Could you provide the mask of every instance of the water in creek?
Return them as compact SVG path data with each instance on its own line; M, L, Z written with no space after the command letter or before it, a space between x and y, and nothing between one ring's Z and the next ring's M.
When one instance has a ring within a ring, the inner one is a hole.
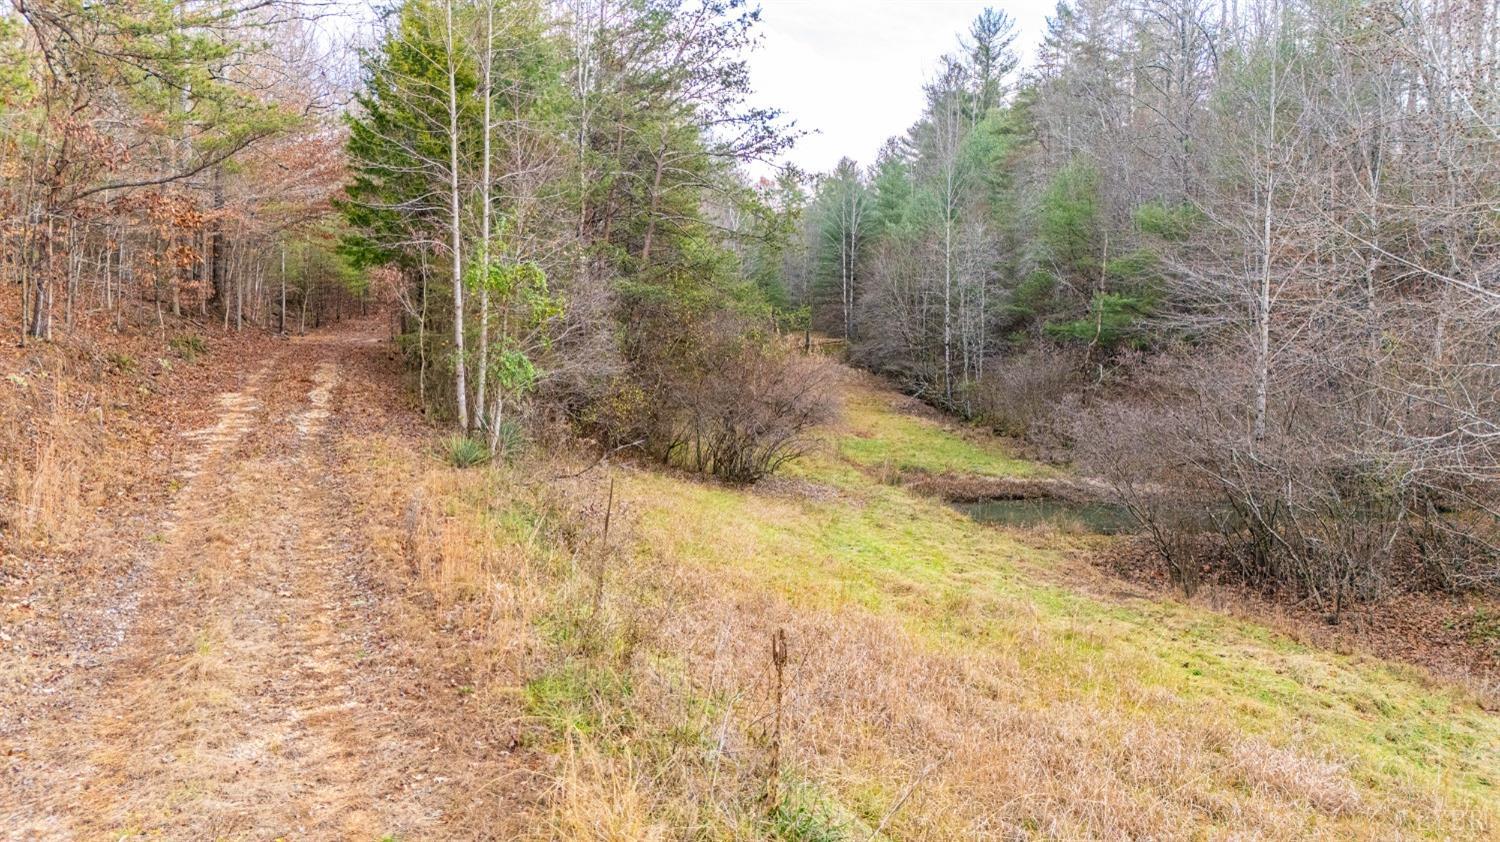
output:
M1133 530L1137 525L1125 507L1107 503L1076 503L1053 498L1033 498L1029 499L1001 499L955 504L958 509L977 521L1015 527L1050 525L1062 528L1080 528L1085 531L1101 534L1114 534Z

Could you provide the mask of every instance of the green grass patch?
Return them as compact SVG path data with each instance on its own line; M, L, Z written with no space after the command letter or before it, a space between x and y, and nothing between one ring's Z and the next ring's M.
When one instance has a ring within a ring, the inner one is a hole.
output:
M783 787L778 803L769 811L766 821L768 837L785 842L844 842L848 840L867 840L870 836L870 830L861 826L825 794L805 782L795 781Z
M856 392L846 405L844 430L835 435L834 445L839 455L868 470L897 473L971 474L989 477L1023 477L1047 475L1054 472L1045 466L1016 457L1004 441L979 433L946 426L931 418L894 410L887 394Z
M1476 609L1464 624L1464 632L1467 639L1475 643L1491 642L1500 644L1500 612L1491 611L1481 607Z
M614 719L614 713L625 708L624 702L631 692L629 676L596 663L580 661L570 661L525 684L524 695L527 713L536 718L554 732L593 734Z

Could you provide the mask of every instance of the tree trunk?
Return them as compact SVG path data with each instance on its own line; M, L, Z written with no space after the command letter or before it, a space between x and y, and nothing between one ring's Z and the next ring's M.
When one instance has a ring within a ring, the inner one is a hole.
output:
M647 225L642 248L641 259L642 266L649 264L657 222L657 216L660 205L660 190L664 172L667 144L664 136L661 152L657 156L652 184Z
M946 401L950 407L953 401L952 380L952 311L951 302L952 280L952 217L950 201L945 208L944 233L943 341L944 375L944 392Z
M1260 268L1255 305L1256 336L1255 341L1252 423L1252 441L1259 442L1265 438L1267 430L1270 352L1269 341L1269 325L1272 303L1272 262L1274 253L1272 240L1276 175L1272 158L1276 139L1277 77L1272 72L1266 141L1266 167L1261 225L1261 241Z
M53 247L52 222L49 217L45 231L41 232L42 239L41 256L41 271L37 273L32 300L33 309L31 321L30 336L39 339L51 339L51 333L50 315L51 315Z
M488 373L490 308L488 275L490 267L490 249L492 205L491 165L492 145L492 68L494 49L494 4L487 1L486 35L484 63L483 154L481 182L481 233L479 273L480 277L480 327L475 407L475 427L483 428L486 423L486 387L489 377Z
M222 180L222 167L215 167L212 172L212 209L211 220L208 232L208 252L210 295L223 307L227 299L222 289L225 279L225 265L223 225L221 217L221 212L224 205L224 190Z
M455 361L455 387L457 422L461 431L468 431L470 423L466 379L463 285L461 249L461 212L459 186L458 155L459 140L458 125L459 109L456 86L456 64L452 0L445 3L447 30L447 75L449 99L449 146L450 228L452 259L453 308L453 329Z
M278 323L278 333L284 336L286 332L286 250L284 241L281 245L280 264L280 306Z

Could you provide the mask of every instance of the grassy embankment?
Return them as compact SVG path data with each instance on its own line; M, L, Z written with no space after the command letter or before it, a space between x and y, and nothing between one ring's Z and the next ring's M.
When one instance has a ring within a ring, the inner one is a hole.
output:
M515 719L528 762L552 783L524 824L533 836L611 839L702 837L799 839L1085 837L1205 838L1240 832L1266 838L1423 836L1484 839L1500 831L1500 722L1463 693L1398 665L1308 648L1255 625L1175 602L1091 596L1109 589L1071 585L1096 576L1072 557L1075 538L985 527L883 480L908 471L1018 475L1041 469L1009 456L1001 444L947 430L934 419L900 411L896 397L858 381L849 386L845 420L826 434L826 446L775 481L754 489L727 488L648 469L614 468L616 509L609 537L601 535L608 480L603 470L559 481L556 465L455 472L388 441L360 445L373 476L409 468L426 473L400 542L447 614L472 629L476 700L498 720ZM776 628L786 628L790 650L780 711L782 768L776 806L764 800L776 720L769 641Z

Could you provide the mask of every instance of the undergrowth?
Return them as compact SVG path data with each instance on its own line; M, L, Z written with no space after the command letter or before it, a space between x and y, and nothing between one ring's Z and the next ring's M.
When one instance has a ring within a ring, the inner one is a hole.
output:
M168 346L184 360L190 362L207 353L208 348L207 344L201 337L194 334L183 334L172 337L168 342Z

